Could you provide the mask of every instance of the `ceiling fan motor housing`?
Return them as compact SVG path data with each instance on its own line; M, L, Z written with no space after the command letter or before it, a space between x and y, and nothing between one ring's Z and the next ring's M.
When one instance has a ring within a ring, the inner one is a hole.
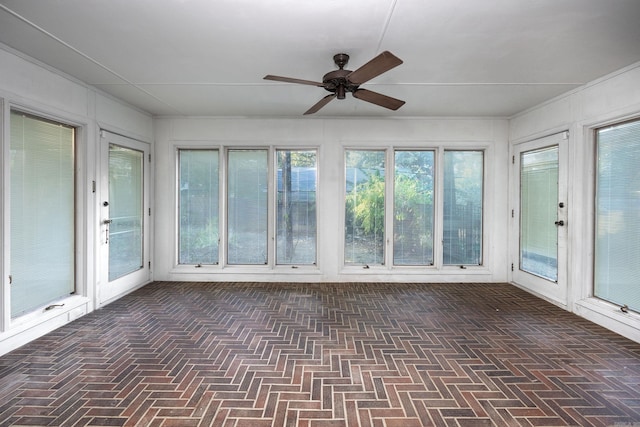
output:
M324 75L323 80L324 88L330 92L336 93L338 99L344 99L346 92L353 92L358 89L358 85L353 85L348 81L347 76L353 71L344 69L349 60L349 55L344 53L340 53L333 56L335 64L340 68L338 70L332 71Z
M346 78L352 71L348 70L341 69L332 71L324 75L323 80L323 85L326 90L332 92L336 93L338 99L345 99L345 92L352 92L358 89L358 85L351 84Z

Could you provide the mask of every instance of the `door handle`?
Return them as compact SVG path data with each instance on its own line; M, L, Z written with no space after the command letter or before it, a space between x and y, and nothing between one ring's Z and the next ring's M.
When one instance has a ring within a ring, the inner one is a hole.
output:
M109 242L109 235L110 229L109 231L110 224L114 221L111 219L105 219L101 222L105 225L105 244L108 244Z
M553 223L557 226L564 226L565 224L563 220L558 220L560 221L556 221Z

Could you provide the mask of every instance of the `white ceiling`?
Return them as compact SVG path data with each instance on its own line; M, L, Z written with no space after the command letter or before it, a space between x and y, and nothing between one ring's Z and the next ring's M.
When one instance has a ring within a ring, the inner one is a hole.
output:
M327 93L323 88L262 80L267 73L321 82L323 74L334 69L333 54L345 52L351 56L347 69L354 70L384 50L389 50L405 62L362 86L407 102L396 112L350 97L330 103L313 116L509 116L640 60L640 0L0 0L0 42L156 115L298 117Z

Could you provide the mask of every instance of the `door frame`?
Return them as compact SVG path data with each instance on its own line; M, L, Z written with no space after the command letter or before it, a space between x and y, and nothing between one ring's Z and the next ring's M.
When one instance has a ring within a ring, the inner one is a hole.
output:
M150 153L151 147L149 143L133 139L104 130L100 130L100 172L98 206L97 242L99 247L98 278L96 292L96 308L107 304L143 286L151 281L151 243L150 232L151 228L150 219L150 182L151 174ZM109 219L109 207L103 203L109 201L109 148L111 144L142 152L143 158L143 264L141 269L109 282L109 246L106 238L108 231L108 224L104 221Z
M510 265L509 272L512 283L563 307L568 307L568 229L571 225L568 220L569 216L568 189L568 155L569 131L565 131L532 140L525 141L511 145L510 150L510 181L512 185L510 193ZM558 234L558 252L557 256L558 280L555 282L527 272L520 269L520 208L521 204L520 195L521 154L553 146L558 146L558 202L564 204L563 208L557 207L557 221L563 221L564 225L557 226Z

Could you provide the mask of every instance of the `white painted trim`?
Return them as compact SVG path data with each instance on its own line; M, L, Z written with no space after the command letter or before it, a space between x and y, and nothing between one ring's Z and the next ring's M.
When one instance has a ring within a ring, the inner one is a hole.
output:
M9 329L10 321L10 284L8 267L10 262L10 255L8 250L10 241L9 234L10 227L8 211L9 201L9 196L4 189L9 181L10 173L9 161L10 157L10 149L9 145L10 131L9 126L5 126L9 121L10 111L4 99L0 97L0 149L3 153L0 157L1 161L2 174L0 176L0 186L3 190L0 194L1 195L0 206L3 206L0 210L0 237L2 246L0 249L0 316L0 337L5 331Z
M50 310L46 310L42 307L18 318L12 319L10 330L0 333L0 356L13 350L70 322L86 314L91 311L91 301L85 297L76 295L55 302L55 304L64 304L64 307L57 307Z
M640 342L640 313L628 312L630 313L623 313L618 306L596 298L587 298L577 301L574 305L574 312L579 315L603 327L619 334L636 342Z
M569 307L561 302L561 301L557 299L536 291L528 287L522 285L516 282L511 281L510 284L520 289L556 306L569 311Z

